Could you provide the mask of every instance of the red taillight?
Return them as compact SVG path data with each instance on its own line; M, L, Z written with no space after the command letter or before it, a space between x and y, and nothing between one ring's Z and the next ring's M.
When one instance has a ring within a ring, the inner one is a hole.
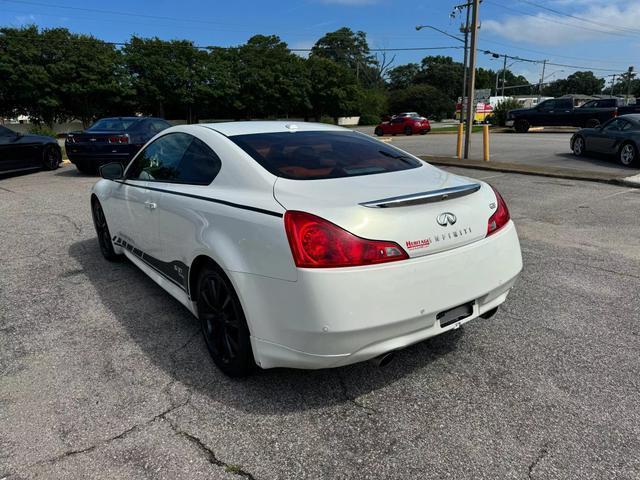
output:
M286 211L284 218L285 228L296 266L307 268L318 268L341 267L369 265L401 260L409 258L407 254L396 242L369 240L358 237L330 222L314 215L298 211Z
M129 143L129 137L126 133L125 135L121 135L113 136L109 137L108 141L112 144L125 144Z
M493 214L488 221L487 236L491 235L496 232L507 224L510 219L510 214L508 209L506 203L500 194L495 188L491 187L496 195L497 202L497 206L496 210Z
M614 118L618 116L618 108L616 107L613 112L612 117L614 117Z

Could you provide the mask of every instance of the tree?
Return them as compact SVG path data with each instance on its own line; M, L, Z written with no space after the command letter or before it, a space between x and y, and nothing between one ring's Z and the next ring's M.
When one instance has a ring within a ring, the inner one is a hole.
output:
M388 78L388 87L392 90L405 88L414 83L416 77L420 71L420 66L415 63L409 63L407 64L401 65L389 70L387 74Z
M353 73L344 65L339 64L330 59L319 56L310 56L307 62L307 72L309 80L309 99L313 115L318 120L327 115L336 119L341 116L351 116L359 113L362 96L362 92Z
M421 63L421 69L415 78L415 83L427 84L432 86L443 93L447 98L452 100L456 99L462 95L463 66L462 63L454 62L452 57L439 55L437 56L428 56L423 59Z
M546 85L543 89L544 95L557 97L567 94L575 94L592 95L601 93L605 84L605 80L597 77L590 71L579 71L570 75L565 79L560 79ZM626 92L626 84L623 90L616 89L616 93L619 94Z
M354 32L345 26L333 32L329 32L319 39L312 48L310 57L318 57L330 59L354 72L357 80L368 86L382 83L382 78L389 64L385 56L381 61L371 54L365 33L361 31Z
M279 37L273 36L256 35L237 49L237 66L236 72L240 85L239 106L243 115L248 118L256 116L278 116L302 111L308 108L307 97L308 84L304 69L304 59L292 53L285 42L281 41Z
M398 112L405 111L416 111L425 117L446 118L450 117L454 112L455 108L455 104L445 93L431 85L419 84L421 85L412 85L404 89L396 90L389 93L389 105L392 111Z

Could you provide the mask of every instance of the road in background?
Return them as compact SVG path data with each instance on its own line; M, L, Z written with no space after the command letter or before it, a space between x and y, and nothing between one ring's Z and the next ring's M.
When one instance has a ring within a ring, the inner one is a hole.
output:
M614 159L598 158L589 156L581 157L574 157L570 149L570 139L573 132L560 132L538 131L524 134L508 133L490 133L490 153L492 162L502 162L545 167L563 168L625 176L630 176L640 173L640 168L629 168L618 165ZM426 135L414 135L410 136L398 135L390 137L392 144L415 155L425 155L454 157L456 150L456 134L438 134L433 132ZM482 148L482 133L473 133L469 158L481 160L483 155ZM373 135L373 127L358 127L359 131Z
M640 357L640 328L637 296L640 289L640 191L601 184L468 170L459 173L489 180L506 198L523 244L524 270L505 306L490 320L475 319L461 329L401 351L387 368L378 368L369 363L322 371L270 370L241 381L228 379L213 366L194 317L129 262L110 264L100 254L90 216L89 188L97 179L79 175L72 166L60 169L0 180L0 442L0 478L226 478L281 479L292 478L577 478L637 478L640 471Z

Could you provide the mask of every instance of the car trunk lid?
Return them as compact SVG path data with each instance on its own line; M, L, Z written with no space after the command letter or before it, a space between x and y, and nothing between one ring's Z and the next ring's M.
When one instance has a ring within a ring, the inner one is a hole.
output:
M486 236L488 219L495 210L496 198L491 189L485 184L452 174L428 165L416 169L380 174L317 180L294 180L278 178L274 186L274 196L286 209L304 211L321 217L362 238L397 242L412 258L456 248L480 240Z

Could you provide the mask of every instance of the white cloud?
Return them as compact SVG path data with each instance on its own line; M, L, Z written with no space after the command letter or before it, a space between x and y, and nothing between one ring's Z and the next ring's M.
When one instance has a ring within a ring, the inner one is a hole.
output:
M19 15L15 17L15 23L16 23L21 26L35 24L37 23L37 17L33 14L30 14L26 15Z
M587 40L594 40L626 33L624 29L640 30L640 2L627 3L627 7L611 4L604 6L599 2L583 0L589 6L575 13L576 16L598 22L598 24L589 23L568 17L561 17L545 13L528 16L509 16L500 20L486 20L482 22L482 31L496 34L515 41L535 44L556 45L581 42Z

